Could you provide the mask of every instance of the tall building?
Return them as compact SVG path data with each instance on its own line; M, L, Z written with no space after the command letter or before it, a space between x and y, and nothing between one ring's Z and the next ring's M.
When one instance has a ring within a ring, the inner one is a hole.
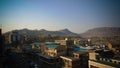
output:
M2 29L0 27L0 54L4 53L3 52L4 44L4 36L2 34Z
M0 28L0 55L2 52L2 33Z
M20 43L22 39L22 37L17 31L13 31L9 34L9 40L8 38L9 42L10 43Z

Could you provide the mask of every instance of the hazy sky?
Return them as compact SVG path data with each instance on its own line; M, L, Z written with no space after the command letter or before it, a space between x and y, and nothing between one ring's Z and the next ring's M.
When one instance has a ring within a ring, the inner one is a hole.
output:
M4 32L5 32L16 29L21 29L25 28L32 29L32 30L35 29L41 30L39 29L54 30L58 30L62 29L67 28L73 32L80 33L81 33L89 29L97 27L120 27L120 0L0 0L0 24L2 24L3 33Z

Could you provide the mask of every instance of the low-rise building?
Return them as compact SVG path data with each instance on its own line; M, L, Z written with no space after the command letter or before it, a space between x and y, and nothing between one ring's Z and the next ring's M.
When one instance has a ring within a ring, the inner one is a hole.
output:
M63 61L64 64L62 68L81 68L80 64L80 60L77 58L66 56L60 56L60 57Z
M114 67L101 63L98 61L89 60L88 63L89 61L89 68L117 68L115 67Z
M109 43L108 46L109 49L116 52L120 52L120 44L114 43Z
M61 45L67 45L66 40L55 40L55 43L57 43Z
M72 54L74 55L70 56L60 56L60 57L63 61L64 65L63 68L88 68L88 52L84 52L83 50L83 52L79 51L77 52L73 52Z
M51 56L51 57L57 57L57 56L65 55L66 54L66 51L67 49L66 46L63 45L60 45L52 42L46 42L46 44L41 46L41 49L42 51L41 52L42 52L42 54L47 55L47 56ZM44 50L43 50L44 49ZM42 51L43 51L43 52Z
M45 55L44 55L40 53L30 53L29 56L31 59L35 59L33 60L38 63L40 66L40 68L62 68L61 62L59 62L59 58L57 57L52 57Z
M66 38L65 40L55 40L55 43L62 45L64 45L69 46L74 45L74 41Z
M89 56L89 62L88 60L89 65L88 63L89 68L120 68L120 65L118 60L116 60L109 58L105 58L101 56L100 55L101 52L104 52L101 50L92 50L94 51L90 51Z
M36 42L35 42L31 44L32 46L32 48L37 49L42 49L40 48L41 44L42 43Z
M79 38L73 38L74 42L74 45L80 45L80 43L81 39Z

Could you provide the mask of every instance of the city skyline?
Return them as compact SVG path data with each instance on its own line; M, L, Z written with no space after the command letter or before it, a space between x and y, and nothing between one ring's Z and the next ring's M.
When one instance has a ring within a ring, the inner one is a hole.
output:
M34 30L35 29L39 29L37 30L44 29L53 31L67 28L71 31L77 33L82 33L89 29L99 27L120 27L120 6L120 1L104 0L90 0L92 1L86 0L65 0L50 0L52 1L46 0L34 0L36 1L30 0L10 0L12 1L6 0L1 0L1 5L0 9L1 9L0 15L1 13L0 20L0 24L2 24L3 33L9 31L17 29L22 29L26 28Z

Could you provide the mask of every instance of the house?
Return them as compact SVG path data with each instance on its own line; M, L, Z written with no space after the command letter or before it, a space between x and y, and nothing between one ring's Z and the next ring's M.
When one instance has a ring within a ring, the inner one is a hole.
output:
M120 44L118 43L109 43L108 45L108 49L109 49L116 52L120 52Z
M109 50L105 51L99 50L94 50L92 51L88 51L90 52L89 55L89 59L88 64L89 68L120 68L120 64L118 60L114 60L111 58L105 58L101 56L100 57L100 53L104 52L105 53L109 52L107 51Z
M80 52L73 52L73 55L71 56L60 56L60 57L63 61L64 66L62 67L65 68L88 68L88 53L86 52L82 52L78 51Z
M41 46L41 50L42 54L52 57L56 57L59 56L67 54L66 53L66 48L67 50L66 46L57 44L53 42L47 42Z
M65 40L55 40L55 43L62 45L69 46L74 45L74 41L69 39L65 38Z
M64 64L62 68L80 68L80 62L78 58L76 58L68 56L60 56L60 57L63 61Z
M40 47L41 43L37 42L35 42L31 44L32 46L32 48L39 49L40 49Z

